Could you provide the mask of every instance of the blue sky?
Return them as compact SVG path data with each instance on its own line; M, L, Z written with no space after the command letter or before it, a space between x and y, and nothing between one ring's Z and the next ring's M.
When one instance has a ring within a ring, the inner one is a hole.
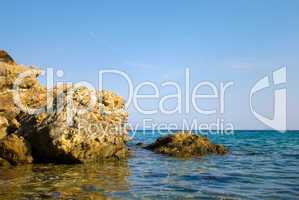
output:
M212 122L219 117L232 122L237 129L260 129L267 128L251 114L249 104L249 95L250 89L257 81L280 67L287 66L288 78L287 86L288 92L288 129L299 129L299 95L298 91L299 59L299 1L293 0L271 0L267 1L253 0L218 1L214 0L208 1L195 0L183 1L168 0L136 1L21 1L11 0L2 2L0 15L1 19L0 47L10 52L18 63L38 66L42 68L51 67L64 70L65 74L63 81L76 81L87 80L97 84L97 70L113 68L124 71L131 76L135 84L148 80L158 84L166 80L172 80L184 84L184 68L189 67L191 71L191 85L207 80L216 83L234 81L234 87L227 93L226 112L222 115L202 116L193 111L189 114L175 114L169 115L158 113L151 116L157 122L164 121L178 123L184 118L189 120L196 118L204 122ZM265 94L256 99L255 103L260 112L272 115L272 87ZM117 76L106 77L107 88L111 89L126 97L127 90L126 83ZM130 122L137 123L146 117L130 108ZM157 107L157 101L145 101L140 103L149 108ZM171 93L171 89L160 87L162 95ZM213 107L218 102L208 101L203 103L207 107ZM144 93L151 93L151 89L144 88ZM175 103L169 101L169 106Z

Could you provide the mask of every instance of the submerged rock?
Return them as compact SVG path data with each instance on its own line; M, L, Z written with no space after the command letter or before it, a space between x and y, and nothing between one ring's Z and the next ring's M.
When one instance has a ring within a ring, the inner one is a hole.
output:
M6 160L13 165L24 164L28 164L32 163L33 159L31 155L31 149L30 145L24 138L16 136L17 135L12 134L0 140L0 157Z
M140 142L136 143L136 146L141 147L145 147L147 145L143 144L145 143Z
M214 144L209 141L207 137L196 135L189 132L180 132L175 134L162 137L158 139L153 143L145 147L146 149L151 150L157 153L166 154L171 156L184 157L197 157L204 156L210 154L218 154L222 155L227 153L227 149L222 145Z

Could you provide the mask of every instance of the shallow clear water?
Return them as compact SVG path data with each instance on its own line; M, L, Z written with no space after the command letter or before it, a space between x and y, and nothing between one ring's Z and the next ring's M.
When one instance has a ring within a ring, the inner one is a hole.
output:
M138 142L151 143L161 134L149 132L138 132L129 146L133 153L127 161L111 162L83 165L43 165L25 166L7 169L0 169L0 199L112 199L215 199L299 199L299 132L280 133L272 131L238 131L231 135L223 135L209 134L208 136L213 142L225 144L231 152L225 156L210 156L200 159L183 159L173 158L153 153L133 145Z

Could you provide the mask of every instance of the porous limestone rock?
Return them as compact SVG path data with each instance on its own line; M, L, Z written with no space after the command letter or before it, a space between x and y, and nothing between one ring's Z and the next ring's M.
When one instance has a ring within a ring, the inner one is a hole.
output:
M103 91L95 96L96 102L89 111L88 106L91 101L91 91L83 87L74 89L71 99L71 106L68 101L68 92L72 89L69 88L54 96L53 112L29 116L25 120L23 124L26 125L21 127L20 132L31 143L33 151L33 155L36 160L42 162L63 162L61 163L85 162L113 158L121 159L126 157L128 153L126 146L127 139L128 139L126 126L128 114L124 108L124 101L116 95L111 92Z
M210 154L218 154L222 155L227 153L227 149L222 145L214 144L209 141L207 137L193 134L190 132L178 132L178 133L165 136L158 139L153 143L145 147L146 149L154 151L154 152L178 157L199 157L204 156Z
M125 158L128 154L126 143L128 139L126 126L128 115L124 105L125 103L123 98L109 91L101 91L95 92L83 87L74 87L71 85L58 86L48 90L39 84L37 77L43 72L33 67L28 67L9 62L0 62L0 136L6 138L13 134L18 137L23 138L30 143L32 150L32 155L35 162L52 162L75 163L114 158L118 159ZM33 109L41 108L45 111L36 114L28 112L28 108ZM93 99L96 99L95 104L90 110L86 108ZM16 81L22 74L27 76L17 83L18 87L15 87ZM91 97L90 93L94 94L95 98ZM54 101L46 101L50 99Z
M14 64L2 63L0 61L0 125L1 123L1 117L5 122L5 119L8 123L7 127L7 134L14 133L20 126L21 117L24 113L26 115L27 113L22 112L21 105L24 109L29 108L38 108L45 104L46 100L46 89L39 84L37 77L42 71L32 67L27 67L19 65ZM17 83L17 78L23 74L27 74L28 76L22 80ZM14 83L16 87L14 90Z
M0 92L13 89L14 85L20 89L28 89L33 87L37 85L39 85L37 78L41 73L42 71L33 67L25 67L27 66L13 64L3 63L0 62ZM24 76L24 78L21 77Z

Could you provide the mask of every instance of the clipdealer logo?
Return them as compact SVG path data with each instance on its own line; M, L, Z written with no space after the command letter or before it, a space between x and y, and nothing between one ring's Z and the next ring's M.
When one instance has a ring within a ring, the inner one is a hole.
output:
M274 97L274 107L273 105L274 112L273 110L274 115L273 118L268 118L264 116L256 111L253 105L253 97L264 90L271 87L279 86L283 84L287 83L287 69L288 68L284 67L277 70L272 73L272 82L270 76L266 76L258 81L251 90L250 95L250 105L251 111L256 118L258 120L271 128L281 132L285 132L287 129L287 90L285 86L283 88L277 89L274 92L273 99Z

